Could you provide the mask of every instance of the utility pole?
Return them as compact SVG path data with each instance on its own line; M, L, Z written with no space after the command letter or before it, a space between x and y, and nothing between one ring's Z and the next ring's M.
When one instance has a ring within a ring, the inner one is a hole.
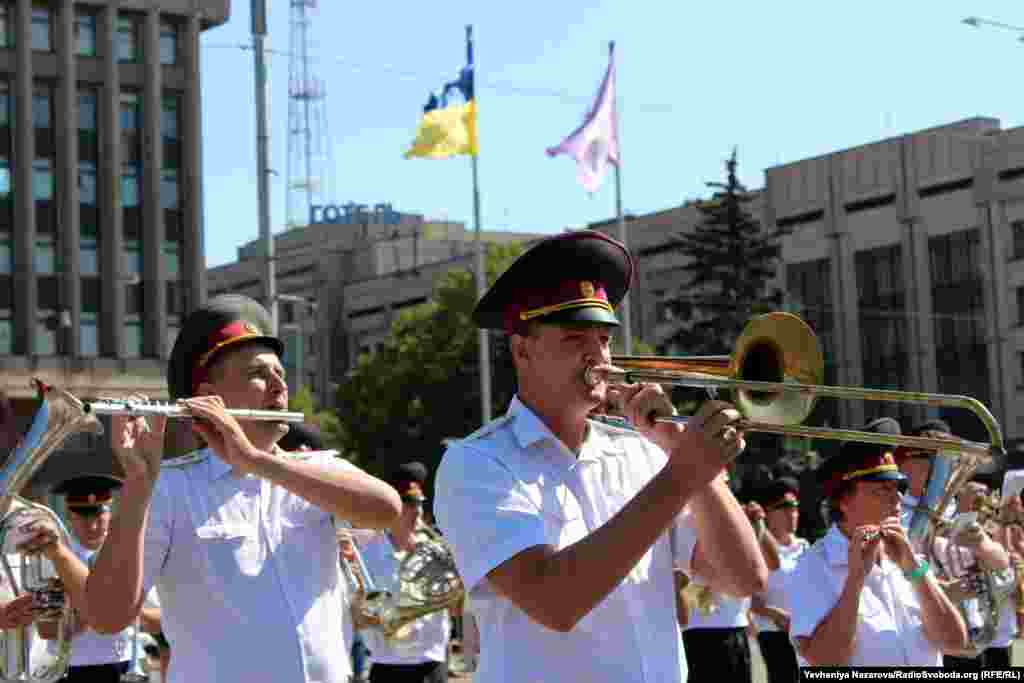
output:
M275 274L275 251L270 222L269 170L269 140L267 114L267 70L265 58L265 41L267 30L267 0L251 0L251 8L256 114L257 154L257 174L258 214L260 238L264 247L263 282L263 293L264 303L271 316L272 334L278 334L278 309Z

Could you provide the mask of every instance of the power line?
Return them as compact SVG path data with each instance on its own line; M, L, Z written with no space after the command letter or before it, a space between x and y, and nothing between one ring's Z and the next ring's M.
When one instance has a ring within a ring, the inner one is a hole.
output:
M593 96L576 95L567 90L561 89L524 86L505 81L478 81L476 87L501 94L556 99L575 104L591 104ZM332 57L331 61L353 72L384 73L403 80L420 82L438 79L438 74L434 73L417 72L401 69L384 64L377 64L370 66L354 62L338 57ZM673 113L676 109L672 105L665 103L637 103L633 100L628 100L631 110L647 113ZM202 48L215 49L238 49L242 51L250 51L253 46L243 43L236 44L205 44ZM266 49L268 54L284 57L292 57L294 53L284 50ZM310 61L322 61L322 59L309 57Z

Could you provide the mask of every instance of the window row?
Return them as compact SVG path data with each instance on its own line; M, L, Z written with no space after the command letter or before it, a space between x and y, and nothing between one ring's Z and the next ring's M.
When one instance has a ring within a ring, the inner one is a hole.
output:
M51 311L41 311L36 321L33 356L53 356L66 353L60 340L64 323L68 318ZM100 325L97 313L80 313L78 357L100 357ZM141 358L144 354L144 329L142 320L130 318L123 322L122 339L123 348L121 358ZM16 354L14 339L15 327L10 310L0 310L0 356ZM171 325L166 329L167 349L171 349L177 337L179 329L177 325Z
M56 275L63 272L60 253L57 240L51 235L39 235L36 239L33 254L33 270L38 275ZM79 273L84 276L100 276L100 241L96 236L84 235L80 238L79 249ZM123 252L122 274L131 279L141 278L143 274L143 258L142 245L139 240L125 240ZM162 249L167 280L179 280L183 274L183 257L181 243L176 241L165 241ZM11 275L15 272L13 242L9 233L0 233L0 276Z
M115 22L114 51L119 63L140 63L144 57L143 45L144 15L136 13L121 13ZM79 7L75 9L74 32L74 48L77 56L88 57L102 56L99 34L100 14L92 8ZM52 53L55 49L55 14L51 7L43 3L36 3L32 8L30 37L32 50ZM180 32L178 23L170 20L160 20L158 47L160 64L173 66L179 62L180 50ZM11 2L0 3L0 47L10 48L15 45L17 33L15 21L15 7Z

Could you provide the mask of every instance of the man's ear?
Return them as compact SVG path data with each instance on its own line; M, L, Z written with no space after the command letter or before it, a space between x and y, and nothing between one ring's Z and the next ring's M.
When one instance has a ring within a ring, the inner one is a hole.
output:
M515 334L511 334L509 338L509 348L514 361L524 361L529 359L529 355L528 340L526 336Z

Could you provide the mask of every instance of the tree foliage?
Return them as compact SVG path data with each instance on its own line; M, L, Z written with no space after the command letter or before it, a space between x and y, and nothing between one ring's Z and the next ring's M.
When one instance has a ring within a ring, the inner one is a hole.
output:
M749 207L756 197L741 184L736 175L737 157L735 149L727 162L725 183L707 183L718 190L711 199L697 203L702 219L693 232L677 234L677 249L689 258L683 268L687 275L682 290L670 307L680 326L665 344L683 348L687 354L723 354L731 351L731 346L750 317L780 307L782 299L781 291L770 284L776 274L780 253L776 234L767 234Z
M326 447L330 449L340 449L344 455L344 441L341 424L336 414L329 410L321 410L317 404L313 393L307 386L303 386L297 393L289 397L289 411L300 412L306 415L306 421L315 426L319 429L324 440Z
M336 401L343 449L371 473L380 474L409 459L422 461L431 473L435 471L446 439L462 437L481 427L478 331L470 317L477 300L474 274L471 270L452 270L441 276L431 302L401 312L393 324L391 337L378 352L361 355L354 370L338 390ZM515 391L514 375L503 333L490 333L492 380L492 415L502 414ZM489 286L522 252L522 246L514 245L487 245L486 267Z

